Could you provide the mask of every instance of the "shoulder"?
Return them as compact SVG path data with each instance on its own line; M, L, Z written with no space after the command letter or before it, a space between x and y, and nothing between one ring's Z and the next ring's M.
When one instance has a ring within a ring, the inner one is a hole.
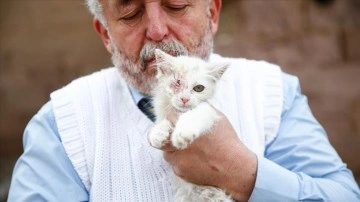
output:
M229 75L235 76L238 78L249 78L249 77L256 80L261 79L265 76L265 77L272 76L279 78L280 78L281 73L281 69L278 65L274 64L261 60L252 60L244 58L239 58L223 57L217 54L212 54L210 57L209 61L212 62L225 62L230 63L230 65L228 69L225 73Z
M284 95L283 104L283 109L282 113L284 114L291 109L291 108L294 104L296 100L300 98L305 97L302 93L301 90L299 78L296 76L286 73L283 72L282 74L283 90L283 97Z
M50 132L44 134L50 134L57 138L56 139L60 141L60 138L55 120L55 118L51 101L48 101L47 103L43 105L39 111L35 114L29 122L25 129L24 140L25 142L29 137L30 139L29 135L31 135L31 138L42 138L40 137L34 137L34 135L37 136L44 135L43 133L31 132L29 131L35 131L46 130Z
M284 99L290 100L296 96L300 91L300 83L298 77L284 72L282 71L281 67L275 64L271 63L261 60L252 60L244 58L239 58L223 57L217 54L212 54L209 61L220 62L230 62L231 64L228 75L229 74L238 78L241 78L241 76L248 77L250 74L256 78L263 78L258 76L269 75L267 76L275 75L278 80L279 78L282 84ZM242 75L241 73L244 73L248 75Z
M217 54L211 54L210 58L209 59L210 62L230 62L232 66L240 67L245 68L281 68L277 65L263 60L255 60L243 58L224 57Z
M59 106L63 106L66 104L77 102L85 102L93 97L100 97L105 93L116 89L120 90L126 88L127 90L127 86L121 77L119 72L116 67L113 67L100 70L91 74L80 77L74 80L70 83L59 89L58 89L50 94L51 100L54 106L55 116L56 116Z
M225 58L219 56L218 59L226 60L231 62L231 67L227 73L228 77L233 77L232 81L238 79L248 80L248 83L255 84L253 83L259 82L264 85L264 89L267 93L274 88L273 87L277 86L277 91L283 91L276 93L282 96L282 113L283 115L292 108L298 99L302 99L307 97L302 94L300 82L299 78L297 76L284 72L281 67L275 64L264 61L256 60L250 60L242 58Z
M88 83L99 82L107 82L112 79L113 80L119 80L120 74L116 67L108 67L110 68L105 68L87 75L82 76L75 79L65 86L65 87L72 86L76 86L87 85Z
M9 192L9 201L32 201L36 198L41 198L47 201L54 201L61 198L65 201L73 200L82 201L88 200L88 196L85 188L69 160L62 145L57 126L55 122L55 118L51 101L49 101L32 117L25 129L23 140L24 151L18 160L14 168L11 185ZM69 190L74 190L72 193L62 194ZM46 184L46 187L40 185Z

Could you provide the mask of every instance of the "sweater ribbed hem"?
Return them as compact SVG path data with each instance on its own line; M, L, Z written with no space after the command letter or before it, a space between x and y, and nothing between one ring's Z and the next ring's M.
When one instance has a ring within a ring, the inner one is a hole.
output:
M67 154L84 185L87 191L89 191L91 185L88 174L87 163L85 155L85 148L83 138L80 132L80 128L78 123L78 119L74 105L68 98L69 96L64 89L61 89L50 94L51 99L56 101L52 101L56 120L56 122L58 127L61 140Z
M277 134L280 125L283 100L283 87L281 75L282 75L280 67L267 63L267 65L264 69L264 108L263 113L264 123L265 141L265 145L271 143L275 138ZM272 66L275 68L270 68Z

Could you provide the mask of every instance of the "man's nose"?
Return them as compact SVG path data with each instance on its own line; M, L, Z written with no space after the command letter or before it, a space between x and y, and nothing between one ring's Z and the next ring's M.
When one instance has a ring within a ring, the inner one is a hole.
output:
M162 9L163 8L157 6L153 6L152 8L148 10L147 15L147 24L146 37L150 40L155 41L159 41L163 40L167 36L169 32L166 15Z

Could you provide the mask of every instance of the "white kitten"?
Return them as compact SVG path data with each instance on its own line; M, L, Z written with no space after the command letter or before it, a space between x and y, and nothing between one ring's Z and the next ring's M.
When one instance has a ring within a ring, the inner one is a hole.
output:
M156 118L156 122L149 135L150 144L155 147L160 148L165 145L170 140L172 145L179 149L184 149L197 138L202 135L213 126L219 117L207 100L213 96L216 83L228 67L229 63L208 63L198 58L185 56L174 57L156 48L155 52L158 84L153 93L154 96L153 101ZM214 187L194 185L175 176L175 185L176 189L175 198L176 201L194 201L198 202L221 201L233 201L227 196L223 190ZM166 117L168 111L174 109L181 113L174 128L170 122Z

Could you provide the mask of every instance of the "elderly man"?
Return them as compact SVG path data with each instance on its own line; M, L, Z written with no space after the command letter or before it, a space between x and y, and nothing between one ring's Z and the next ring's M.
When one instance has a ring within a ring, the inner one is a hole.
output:
M222 0L87 0L87 4L94 15L93 25L111 56L115 66L78 79L51 94L51 99L30 121L24 132L24 152L15 165L8 201L173 201L172 183L168 176L173 170L177 176L196 184L214 186L223 189L236 201L360 201L360 191L352 175L329 142L323 129L312 115L305 96L301 94L298 81L295 77L283 73L276 65L251 60L225 58L212 53L213 38L218 28ZM177 150L169 144L160 150L151 147L147 141L147 133L154 124L138 107L141 100L149 95L155 84L154 51L156 47L175 56L185 54L212 61L230 61L231 65L219 83L219 91L215 96L213 105L222 117L211 131L196 140L186 149Z

